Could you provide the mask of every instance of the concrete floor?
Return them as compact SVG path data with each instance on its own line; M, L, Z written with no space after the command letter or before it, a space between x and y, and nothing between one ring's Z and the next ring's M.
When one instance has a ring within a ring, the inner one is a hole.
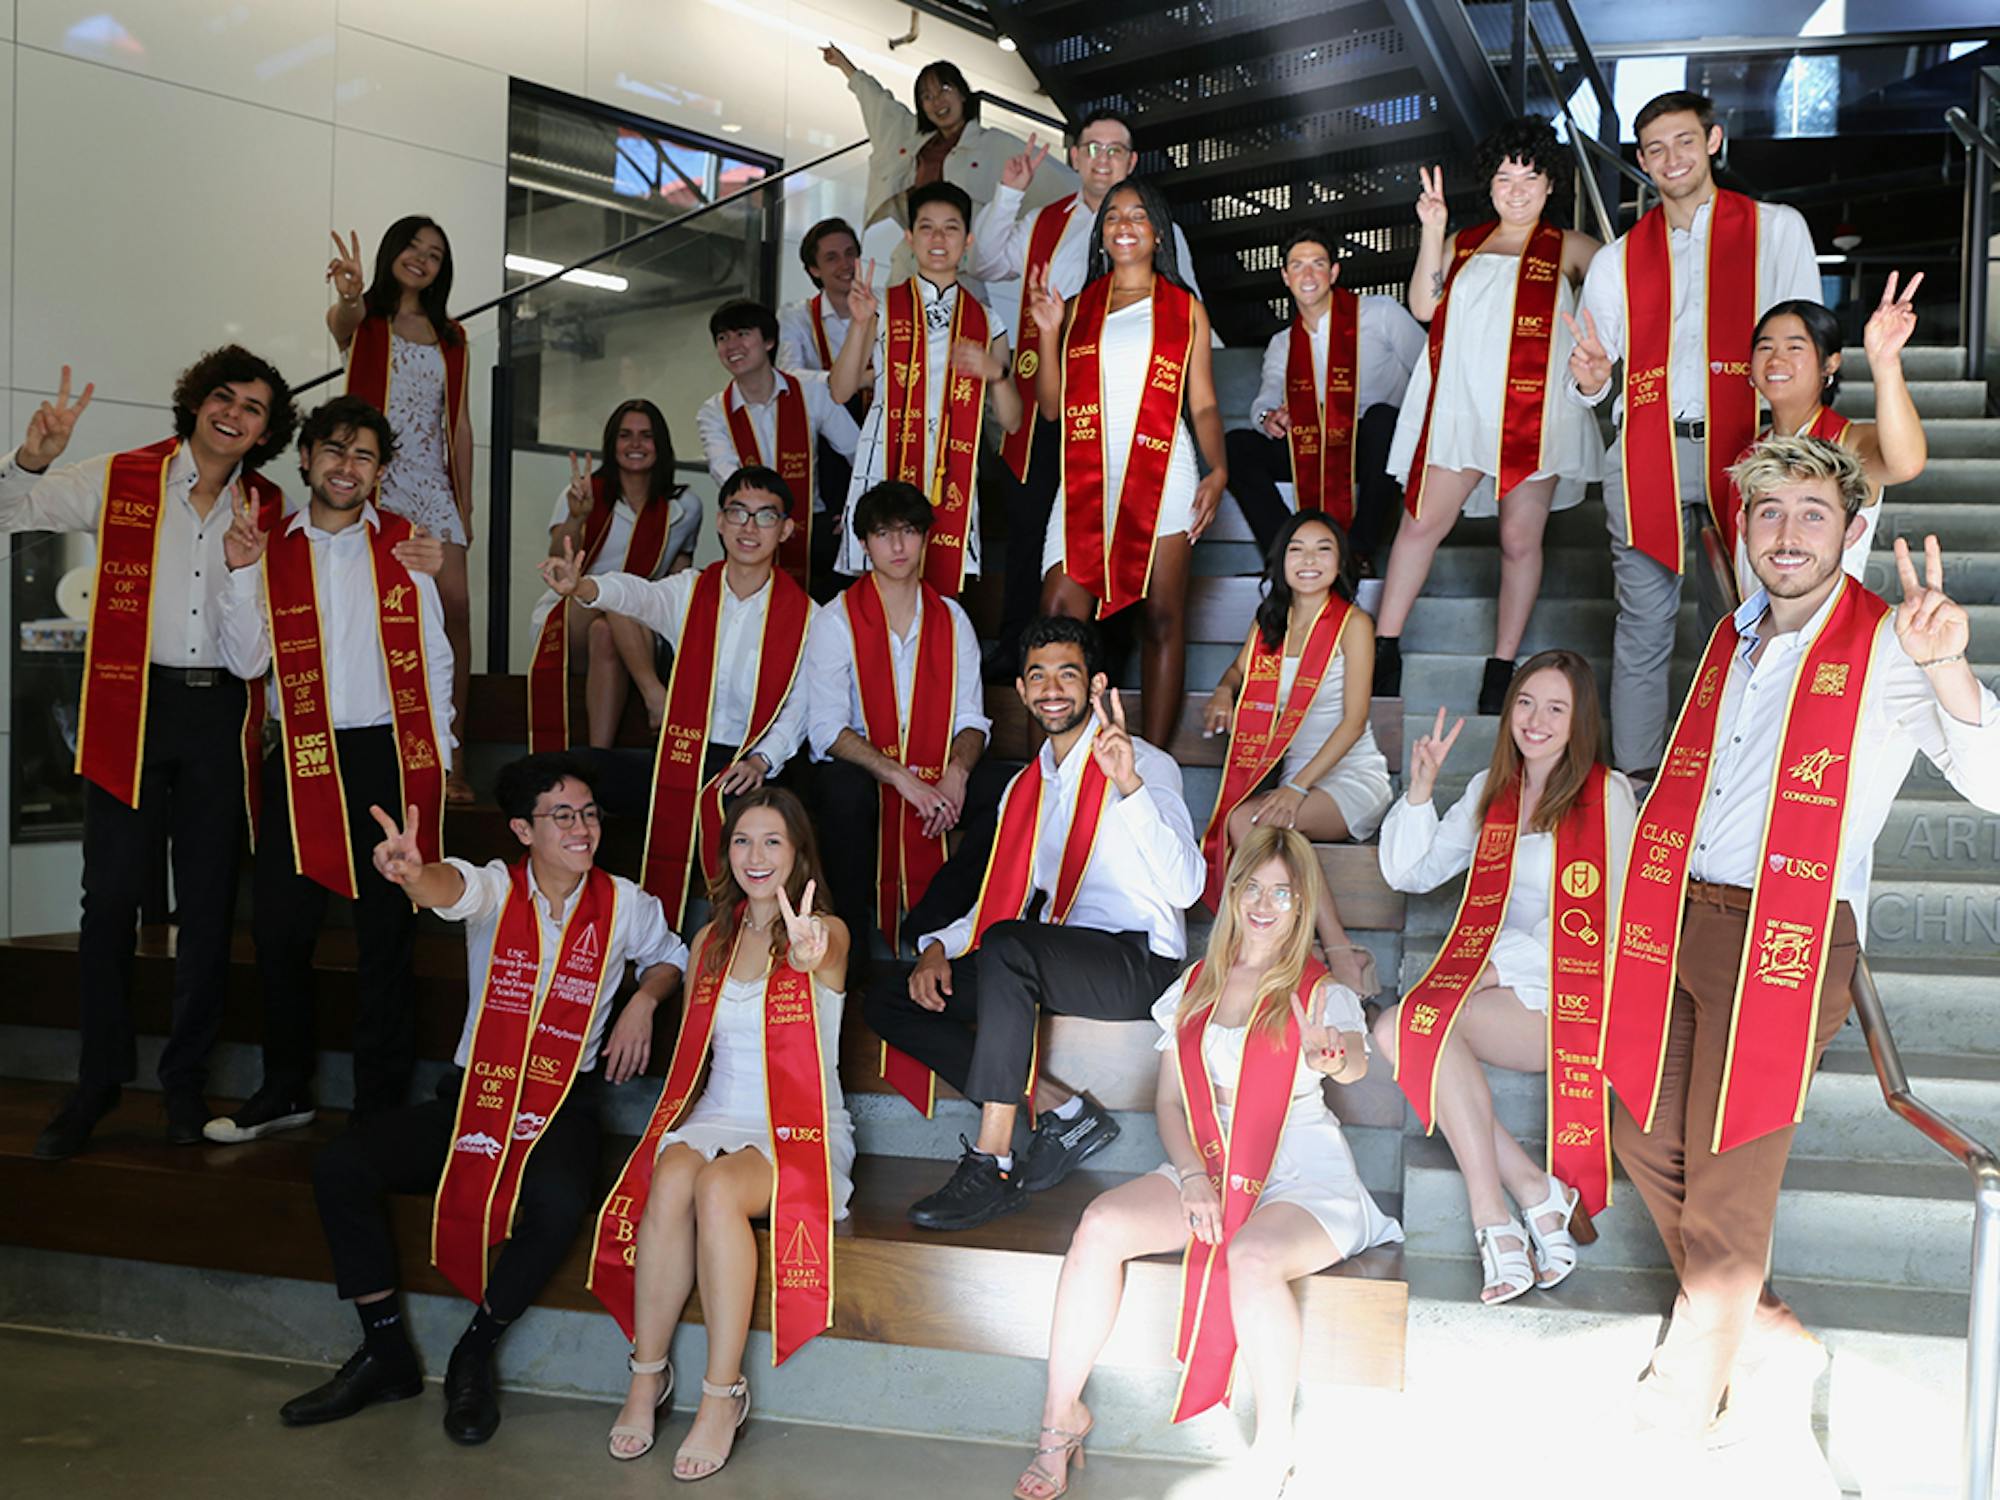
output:
M503 1392L504 1426L482 1449L458 1449L440 1432L441 1401L435 1381L424 1398L374 1409L342 1423L306 1430L285 1429L275 1417L284 1401L326 1378L322 1367L82 1337L0 1328L0 1494L15 1500L176 1500L222 1496L355 1500L384 1496L477 1500L553 1500L568 1495L657 1497L672 1490L671 1457L686 1421L671 1422L654 1452L636 1463L614 1463L604 1449L615 1409L604 1403ZM705 1500L927 1500L940 1495L1006 1497L1027 1458L1029 1449L851 1431L752 1419L729 1466L693 1492ZM1148 1500L1212 1492L1224 1476L1171 1462L1105 1456L1089 1461L1086 1477L1089 1500Z

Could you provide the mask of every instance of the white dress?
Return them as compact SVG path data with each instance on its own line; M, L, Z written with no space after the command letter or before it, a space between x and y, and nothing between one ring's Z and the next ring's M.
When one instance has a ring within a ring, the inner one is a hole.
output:
M413 342L391 333L391 376L385 414L396 436L396 453L380 480L380 506L427 528L444 541L465 546L466 538L447 467L445 420L446 384L444 357L438 345Z
M751 1148L772 1160L762 1042L764 978L741 980L731 977L723 982L710 1047L708 1079L703 1091L678 1128L663 1134L658 1147L683 1143L711 1161L721 1154ZM815 981L813 987L821 1043L829 1132L828 1140L834 1219L845 1218L851 1193L855 1150L853 1124L845 1105L838 1074L838 1051L844 996Z
M1324 1100L1322 1077L1300 1061L1294 1075L1289 1106L1258 1208L1274 1203L1289 1203L1304 1209L1320 1223L1344 1260L1378 1244L1403 1241L1401 1226L1380 1209L1363 1183L1339 1122ZM1218 1089L1234 1090L1239 1078L1247 1028L1209 1024L1203 1034L1203 1056L1211 1082ZM1328 981L1321 986L1323 1021L1344 1031L1367 1032L1359 999L1346 986ZM1157 1000L1151 1014L1163 1033L1155 1049L1164 1052L1176 1046L1175 1015L1186 985L1185 973ZM1230 1128L1231 1107L1218 1103L1218 1123L1225 1132ZM1178 1183L1177 1169L1169 1161L1155 1171Z
M1107 528L1115 524L1126 462L1129 455L1153 344L1153 300L1148 297L1107 315L1101 339ZM1154 536L1163 537L1190 530L1198 477L1193 438L1183 419L1177 414L1174 443L1158 511ZM1066 490L1059 484L1046 532L1042 566L1044 574L1064 563Z
M1374 738L1371 725L1365 725L1359 738L1326 775L1313 785L1334 800L1355 842L1364 841L1375 833L1394 798L1387 763ZM1345 713L1344 681L1346 656L1344 651L1333 656L1284 759L1282 778L1292 782L1338 727ZM1276 698L1281 708L1287 702L1298 671L1299 658L1287 655L1282 660Z
M1468 498L1462 513L1472 517L1498 514L1493 479L1499 465L1503 395L1519 261L1514 255L1474 253L1461 268L1452 283L1427 462L1443 469L1478 469L1486 475ZM1544 402L1543 467L1534 477L1558 476L1553 508L1566 509L1581 502L1586 484L1602 478L1603 448L1593 411L1568 398L1562 385L1573 340L1558 317ZM1387 467L1407 488L1431 386L1428 353L1418 358L1403 398ZM1578 299L1566 276L1558 281L1557 308L1574 316Z
M658 565L649 578L664 577L674 559L684 552L692 552L702 515L701 500L686 488L670 502L674 508L668 524L668 533ZM615 504L605 541L586 571L586 576L599 577L610 573L627 571L624 565L639 515L622 495ZM537 638L558 597L552 590L545 590L538 598L531 614L531 628ZM567 486L557 494L550 522L551 530L569 520Z
M1545 1014L1549 1008L1551 913L1555 850L1554 833L1524 833L1517 838L1512 884L1500 932L1495 935L1488 959L1499 984L1513 991L1526 1009ZM1412 894L1428 892L1469 869L1480 828L1478 804L1489 773L1483 769L1473 777L1461 799L1440 820L1434 799L1417 805L1399 797L1382 825L1379 852L1381 874L1392 888ZM1608 923L1614 928L1637 809L1630 783L1623 773L1612 771L1606 777L1608 890Z

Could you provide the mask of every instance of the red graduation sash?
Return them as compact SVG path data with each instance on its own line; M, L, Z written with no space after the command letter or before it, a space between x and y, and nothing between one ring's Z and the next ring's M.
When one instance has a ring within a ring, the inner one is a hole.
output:
M345 393L358 396L386 414L392 375L392 319L371 313L358 325L349 346ZM463 327L455 321L449 324L459 335L455 344L440 339L438 345L445 369L445 407L440 434L448 473L456 496L459 484L453 440L461 414L466 410L468 345Z
M166 480L180 439L170 438L110 457L96 535L98 559L86 642L75 760L76 772L132 808L139 806L149 682L152 594L159 528L164 513ZM241 739L245 778L245 801L253 842L260 808L261 725L264 717L263 683L250 683ZM237 479L257 509L260 527L269 531L282 516L283 492L263 476L243 471Z
M349 818L332 721L328 663L310 539L303 525L278 532L263 560L296 872L352 900L357 893ZM379 522L367 537L375 586L380 654L390 698L399 765L401 807L415 803L421 810L419 841L425 862L440 859L445 777L430 702L421 614L416 587L391 549L410 534L411 522L390 512L377 511Z
M700 867L705 881L717 871L722 814L719 778L703 778L717 669L725 563L716 561L696 579L668 683L666 711L657 748L643 862L643 887L660 899L672 923L681 921L699 834ZM790 691L802 654L812 601L788 575L774 569L767 615L760 642L751 718L740 751L749 753L775 720ZM730 662L730 671L743 671L747 663Z
M1784 724L1748 918L1712 1150L1715 1154L1797 1123L1803 1111L1842 851L1846 798L1864 696L1887 603L1850 577L1842 577L1839 596L1804 656ZM1740 639L1732 616L1723 618L1712 637L1639 823L1624 887L1603 1032L1602 1069L1636 1121L1651 1131L1674 1002L1675 972L1690 852L1708 790L1727 676Z
M1222 1206L1222 1243L1212 1246L1190 1236L1184 1262L1176 1350L1183 1369L1171 1420L1182 1422L1230 1398L1236 1349L1226 1255L1233 1237L1254 1210L1269 1174L1288 1113L1301 1044L1298 1022L1287 1010L1281 1040L1272 1040L1253 1026L1248 1029L1234 1092L1230 1126L1225 1133L1202 1049L1202 1036L1213 1015L1213 1004L1179 1026L1174 1041L1182 1096L1193 1141ZM1295 996L1310 1014L1315 986L1328 971L1314 960L1307 961ZM1187 983L1193 984L1203 965L1199 962L1188 972Z
M600 868L589 871L567 924L546 991L540 985L541 926L530 885L529 861L524 858L510 869L510 889L496 926L483 994L455 1113L453 1143L436 1190L431 1246L431 1263L469 1300L484 1298L488 1250L510 1235L518 1190L525 1163L574 1084L599 997L617 906L616 882Z
M1330 591L1314 620L1301 653L1297 673L1282 712L1277 707L1277 687L1284 659L1284 639L1275 648L1266 646L1262 632L1253 626L1250 639L1250 660L1232 716L1227 761L1214 808L1202 840L1209 873L1203 900L1213 911L1218 907L1229 857L1227 827L1230 816L1281 760L1295 737L1334 656L1353 605Z
M819 369L831 372L835 356L826 334L823 321L824 293L817 293L809 300L808 317L815 346L820 362Z
M1285 385L1289 430L1287 435L1298 511L1324 511L1343 528L1351 526L1354 512L1355 450L1359 368L1358 325L1359 299L1351 291L1335 286L1330 296L1324 402L1312 359L1311 340L1302 315L1295 314L1291 322Z
M1673 339L1673 273L1665 211L1656 205L1626 235L1624 278L1626 330L1622 456L1628 543L1677 573L1683 570L1680 486L1673 421L1676 404L1669 389ZM1726 553L1733 551L1736 533L1727 468L1756 431L1757 395L1748 381L1748 342L1757 317L1759 228L1757 203L1743 195L1718 189L1712 202L1707 244L1704 336L1709 374L1706 392L1705 493Z
M779 962L765 977L763 1048L768 1117L775 1156L769 1233L773 1264L771 1317L774 1367L834 1322L834 1294L830 1130L818 1021L811 977ZM710 944L735 942L712 929L693 965L694 980L658 1101L646 1127L600 1212L587 1284L630 1338L633 1332L636 1241L662 1136L677 1124L692 1099L708 1055L718 999L729 961L712 974L704 961Z
M1542 221L1532 230L1519 258L1510 322L1509 351L1503 387L1501 440L1495 468L1496 497L1502 497L1541 468L1548 383L1561 274L1563 235L1560 229ZM1406 491L1406 506L1412 517L1420 514L1428 460L1428 445L1437 392L1450 290L1460 269L1501 225L1495 220L1460 232L1428 334L1430 385Z
M924 581L943 595L955 598L964 583L964 552L970 538L976 465L985 405L984 381L949 367L937 375L946 382L939 432L928 473L924 468L928 405L928 337L916 277L887 289L886 456L885 478L911 483L924 492L935 510L926 552ZM984 349L991 339L986 308L960 285L954 306L949 348L967 342Z
M1022 311L1017 326L1013 379L1022 403L1023 418L1016 431L1003 437L999 450L1003 460L1021 482L1026 483L1031 465L1034 427L1038 416L1035 377L1040 363L1034 323L1027 313L1027 286L1036 273L1046 271L1068 226L1076 194L1071 193L1041 208L1036 215L1029 239L1022 276Z
M954 960L977 949L986 931L997 922L1019 919L1027 910L1031 896L1044 780L1039 752L1010 781L1003 795L994 839L974 910L974 929L970 942L959 953L946 955ZM1109 783L1094 757L1087 758L1080 775L1053 896L1044 913L1046 922L1063 924L1075 900L1092 855ZM884 1042L881 1048L879 1075L929 1118L934 1110L936 1078L928 1067ZM1070 753L1089 755L1088 736L1073 746ZM1036 1063L1032 1058L1027 1093L1031 1093Z
M1597 1065L1597 1045L1604 1004L1603 934L1607 926L1605 769L1596 764L1576 802L1556 829L1551 912L1551 1005L1548 1017L1548 1168L1556 1177L1580 1190L1587 1212L1599 1212L1609 1201L1610 1184L1607 1100ZM1395 1077L1427 1133L1435 1127L1436 1067L1466 998L1484 968L1509 903L1519 835L1519 781L1498 792L1488 808L1453 927L1436 959L1406 996L1401 1009Z
M815 441L800 381L780 371L773 371L777 384L774 455L763 456L747 407L739 400L731 405L735 382L723 392L722 403L740 465L764 464L776 470L790 488L795 501L792 536L779 547L778 566L803 588L809 585L812 519L814 506L813 451Z
M1099 616L1110 615L1144 598L1150 577L1160 505L1174 447L1180 436L1184 380L1192 346L1194 297L1163 277L1155 277L1152 295L1153 342L1113 521L1107 518L1114 499L1108 494L1101 342L1108 311L1110 276L1091 281L1077 296L1063 346L1063 454L1065 573L1097 599Z
M528 671L528 738L530 753L563 750L570 744L567 600L559 597L542 626ZM671 500L661 496L648 502L639 512L620 570L648 580L657 569L669 534L673 508ZM618 498L611 490L602 469L591 476L594 503L584 519L578 565L586 574L607 541Z
M842 596L850 630L855 677L867 739L879 753L902 764L929 785L940 781L947 763L955 717L957 656L953 620L942 596L924 584L908 726L902 724L897 699L888 624L873 572L854 583ZM899 913L920 900L947 855L943 836L925 837L918 813L887 786L878 788L879 816L876 897L878 925L892 951L900 951L897 929Z

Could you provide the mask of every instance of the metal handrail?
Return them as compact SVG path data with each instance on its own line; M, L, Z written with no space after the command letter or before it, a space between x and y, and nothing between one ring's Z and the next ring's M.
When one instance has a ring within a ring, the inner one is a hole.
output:
M1597 225L1601 241L1607 244L1618 238L1615 217L1608 211L1585 147L1586 139L1559 85L1559 80L1537 29L1530 19L1527 30L1535 55L1567 127L1566 133L1578 165L1578 180L1584 190Z
M1967 1168L1972 1178L1975 1210L1972 1256L1962 1457L1965 1500L1990 1500L1995 1470L1996 1424L2000 1424L2000 1154L1916 1096L1910 1085L1866 957L1858 958L1852 982L1853 1004L1888 1108Z

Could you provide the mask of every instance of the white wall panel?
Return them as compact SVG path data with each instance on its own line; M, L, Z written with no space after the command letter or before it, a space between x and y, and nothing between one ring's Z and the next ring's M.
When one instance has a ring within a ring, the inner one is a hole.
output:
M589 0L383 0L339 0L339 23L464 62L574 93L584 92ZM653 8L663 24L686 4L687 0L670 0Z
M17 117L60 137L62 150L19 154L15 179L14 346L16 381L43 389L64 361L77 366L110 398L165 403L174 374L202 349L231 339L249 345L290 373L309 370L321 360L325 217L331 178L331 126L20 47L17 52Z
M339 32L335 118L340 126L497 164L505 163L507 144L508 79L505 74L426 52L349 27Z
M0 247L9 247L9 252L0 263L5 269L0 275L0 389L10 386L12 378L12 325L13 278L11 253L14 198L13 163L16 46L0 41ZM0 0L0 17L11 17L11 6Z
M10 925L14 936L75 932L80 923L81 842L18 845L11 853Z
M143 4L108 8L99 0L18 0L18 41L112 68L214 92L239 101L330 120L333 113L335 0L148 0Z

